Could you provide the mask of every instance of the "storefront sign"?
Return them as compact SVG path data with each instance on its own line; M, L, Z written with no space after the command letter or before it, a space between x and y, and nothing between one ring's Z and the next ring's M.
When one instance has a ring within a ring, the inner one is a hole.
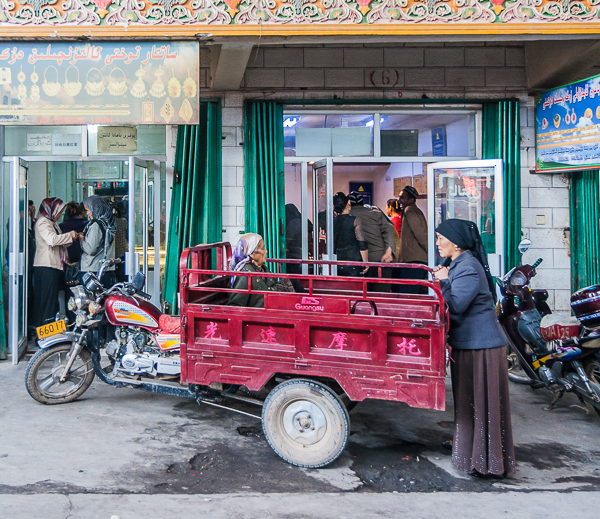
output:
M97 134L97 148L99 153L133 153L137 152L137 128L133 127L121 127L99 126Z
M143 42L126 42L120 41L82 44L64 43L38 44L34 43L0 44L0 124L53 125L71 125L94 124L110 125L167 124L199 124L199 48L197 42L171 42L163 44Z
M444 125L431 129L432 139L432 156L446 156L447 153L446 148L446 129L445 125Z
M536 172L549 172L595 168L600 167L600 75L583 81L557 88L540 94L536 100Z
M51 134L49 133L40 134L41 133L27 134L27 152L51 152Z
M66 155L77 156L81 155L81 134L52 134L52 155Z

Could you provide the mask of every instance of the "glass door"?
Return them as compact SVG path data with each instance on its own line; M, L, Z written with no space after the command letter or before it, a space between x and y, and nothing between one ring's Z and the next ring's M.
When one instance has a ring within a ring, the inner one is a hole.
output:
M27 302L28 278L27 274L28 256L28 189L27 185L28 171L28 163L17 157L10 159L10 212L9 223L8 276L9 334L9 341L12 358L12 363L16 365L27 348Z
M166 186L166 166L164 162L156 161L146 161L130 156L129 163L129 204L128 208L129 222L128 245L129 251L126 262L127 273L131 278L138 272L142 272L146 277L146 284L144 290L152 296L152 301L158 308L161 303L161 282L166 254L166 200L164 191Z
M439 261L435 247L435 228L446 219L457 218L475 222L479 229L488 258L492 275L501 276L504 272L504 218L503 173L502 160L481 160L433 163L428 165L428 185L434 187L428 199L429 255L430 267Z
M333 242L330 237L333 235L333 204L332 199L333 195L332 191L333 187L332 173L332 159L328 158L317 161L313 165L313 218L315 230L313 237L313 247L315 260L333 260ZM329 269L324 268L321 274L329 274Z

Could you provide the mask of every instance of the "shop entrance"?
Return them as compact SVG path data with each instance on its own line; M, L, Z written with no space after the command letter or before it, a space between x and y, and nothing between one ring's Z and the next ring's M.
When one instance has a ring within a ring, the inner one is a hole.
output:
M5 157L2 181L3 193L1 204L3 220L6 224L2 242L7 244L2 263L6 267L3 271L7 278L9 308L8 319L9 341L13 361L15 365L26 350L30 309L27 304L29 292L32 288L28 274L33 262L33 253L30 249L30 218L28 214L28 200L34 201L36 216L41 200L47 197L59 197L66 202L73 201L80 203L87 197L95 194L106 197L122 212L121 216L127 221L127 251L125 255L125 272L130 278L141 270L146 276L146 286L144 290L150 294L155 305L160 306L166 255L166 223L167 207L166 178L167 170L165 156L122 156L77 158L63 157Z
M295 204L304 216L302 231L303 241L302 258L333 259L334 243L329 237L333 236L333 195L339 191L347 193L352 190L362 191L366 199L385 212L388 199L397 198L403 186L412 185L420 194L416 204L423 212L428 222L428 233L429 265L434 266L438 260L435 254L435 228L443 221L450 218L459 218L473 221L478 225L487 252L492 274L498 276L503 275L504 223L503 208L502 160L476 160L433 163L387 162L359 162L337 158L327 158L316 161L286 164L286 204Z

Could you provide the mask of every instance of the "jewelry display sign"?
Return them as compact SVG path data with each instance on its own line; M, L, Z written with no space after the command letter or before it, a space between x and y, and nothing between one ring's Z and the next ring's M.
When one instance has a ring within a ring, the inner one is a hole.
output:
M89 124L112 125L171 124L199 124L199 46L197 42L171 42L163 44L143 42L102 42L95 44L54 43L48 44L26 43L0 44L0 124L17 125L78 125Z
M539 95L536 100L536 172L551 172L580 170L600 167L600 75L550 90Z

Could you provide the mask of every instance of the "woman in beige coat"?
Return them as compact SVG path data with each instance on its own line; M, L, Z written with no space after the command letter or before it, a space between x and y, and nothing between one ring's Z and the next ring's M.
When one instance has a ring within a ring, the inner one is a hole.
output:
M74 230L62 235L57 222L63 214L66 205L60 198L45 198L40 205L38 218L35 225L36 251L34 261L34 320L35 326L40 326L50 319L54 318L59 308L58 295L60 281L64 266L68 261L67 247L78 237Z

